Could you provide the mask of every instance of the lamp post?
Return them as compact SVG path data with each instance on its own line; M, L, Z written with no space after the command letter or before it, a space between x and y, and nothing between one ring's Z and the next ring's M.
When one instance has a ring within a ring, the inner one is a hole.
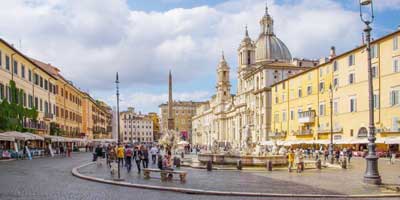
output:
M120 121L119 104L119 84L118 71L116 74L116 82L115 80L116 85L116 89L117 103L117 149L119 146L121 141L120 140ZM118 179L114 179L117 180L122 180L120 176L120 164L118 160Z
M334 148L333 139L333 91L332 84L330 84L329 86L329 90L330 108L330 144L329 149L330 159L330 163L333 164L334 162L334 156L333 152Z
M366 170L364 176L364 182L370 184L374 184L376 185L381 184L381 178L379 174L378 167L378 157L375 150L376 146L375 142L376 138L375 136L374 113L373 86L372 74L371 55L371 46L370 48L371 32L372 28L370 26L374 19L373 6L372 0L360 0L360 16L361 20L366 26L364 30L366 37L366 46L368 66L368 83L369 105L369 118L368 153L366 157ZM370 10L370 13L367 11Z

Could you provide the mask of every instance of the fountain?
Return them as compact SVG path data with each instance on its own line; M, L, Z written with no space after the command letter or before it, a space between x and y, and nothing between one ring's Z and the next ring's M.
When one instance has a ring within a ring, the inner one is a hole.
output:
M261 152L261 145L253 142L251 131L248 125L244 130L245 135L245 139L242 145L242 150L237 146L233 149L231 145L226 145L224 150L219 149L218 140L214 140L212 147L210 152L207 152L198 154L198 159L202 164L206 164L210 159L214 164L221 165L236 165L237 161L241 159L243 166L266 166L267 161L271 161L273 165L287 165L286 153L286 149L283 147L279 147L275 142L270 153Z

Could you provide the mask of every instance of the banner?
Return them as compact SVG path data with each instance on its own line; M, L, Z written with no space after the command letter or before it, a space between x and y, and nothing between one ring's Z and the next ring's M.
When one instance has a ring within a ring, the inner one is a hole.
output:
M26 154L28 155L28 159L31 160L32 160L32 156L30 151L28 147L29 146L25 146Z

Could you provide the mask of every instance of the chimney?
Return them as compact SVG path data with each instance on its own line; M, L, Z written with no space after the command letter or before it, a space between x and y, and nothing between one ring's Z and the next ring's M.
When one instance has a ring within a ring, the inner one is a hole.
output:
M335 57L336 56L335 47L333 46L331 46L330 51L329 59L331 59Z

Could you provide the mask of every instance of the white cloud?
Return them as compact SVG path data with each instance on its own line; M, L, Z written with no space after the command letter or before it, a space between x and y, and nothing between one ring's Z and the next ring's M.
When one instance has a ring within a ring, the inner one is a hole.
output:
M373 1L374 5L379 11L386 10L396 10L400 9L400 0L377 0Z
M135 101L126 101L149 107L157 108L155 103L166 96L159 95L147 95L153 93L134 93L136 87L148 86L157 87L165 87L168 69L172 69L174 73L174 88L189 84L194 80L215 81L215 67L217 66L222 48L232 70L236 71L237 49L244 34L244 26L248 23L251 36L255 41L259 32L259 20L264 13L265 0L232 0L212 7L204 6L187 9L178 8L163 12L147 12L130 10L125 0L35 0L31 1L19 0L2 1L0 9L0 37L15 44L22 40L22 50L28 55L53 64L59 67L65 75L79 86L92 91L113 89L114 72L119 71L125 88L137 96ZM279 4L269 1L269 10L275 21L276 34L286 43L294 57L317 58L328 54L330 45L336 45L338 50L347 50L359 43L361 32L360 24L357 12L347 11L340 4L333 0L302 0ZM211 94L215 88L202 88ZM145 102L146 98L158 100ZM232 77L236 77L236 73L232 71Z

